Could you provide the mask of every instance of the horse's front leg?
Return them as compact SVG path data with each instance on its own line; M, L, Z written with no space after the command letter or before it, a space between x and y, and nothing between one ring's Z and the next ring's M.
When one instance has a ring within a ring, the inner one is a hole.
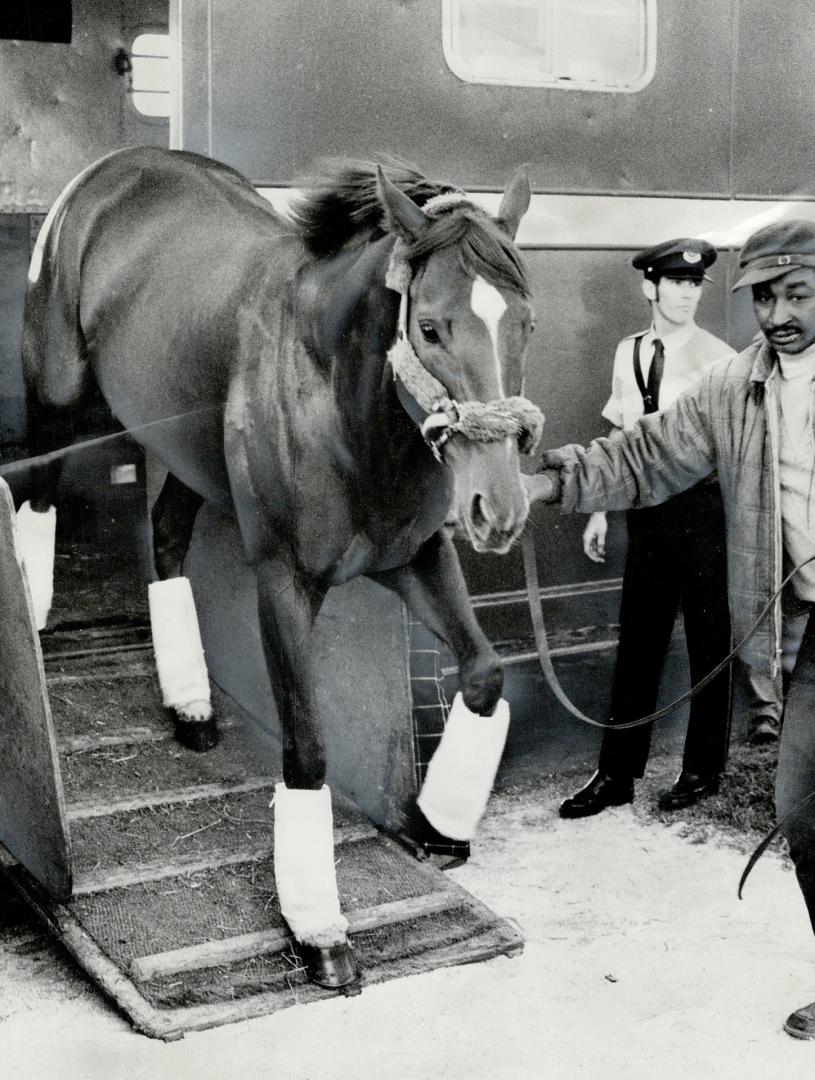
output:
M325 753L321 729L316 712L312 666L314 622L327 590L320 584L304 577L283 560L264 559L257 567L259 617L264 651L282 730L284 782L275 786L274 867L280 909L294 936L297 951L313 983L336 989L356 982L359 973L347 938L347 921L340 910L335 871L331 795L325 780Z
M456 696L440 743L433 756L416 803L436 834L462 841L471 839L487 804L503 750L509 723L509 704L501 698L503 671L500 660L475 619L455 548L446 533L439 532L426 542L409 565L370 577L400 594L413 613L451 648L459 664L460 691ZM420 819L420 840L438 840Z

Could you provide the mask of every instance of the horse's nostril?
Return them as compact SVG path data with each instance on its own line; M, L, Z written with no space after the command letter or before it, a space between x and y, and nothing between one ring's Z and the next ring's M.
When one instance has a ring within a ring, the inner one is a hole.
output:
M484 501L481 495L477 494L473 497L471 509L471 520L474 527L479 528L483 526L487 523L487 518Z

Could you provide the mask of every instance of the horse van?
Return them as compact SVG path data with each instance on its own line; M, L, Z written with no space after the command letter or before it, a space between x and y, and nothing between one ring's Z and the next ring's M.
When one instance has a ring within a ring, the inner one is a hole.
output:
M321 157L394 155L470 193L492 211L513 169L525 164L534 195L518 237L529 272L538 322L528 356L525 393L546 415L543 446L587 441L600 432L616 342L645 324L647 313L631 263L632 252L675 235L702 236L716 245L720 255L697 317L704 327L741 349L757 331L744 292L731 297L737 247L748 233L782 213L814 217L809 143L813 108L806 94L815 11L794 0L769 6L756 0L694 0L692 16L683 0L308 0L138 1L120 8L95 0L71 3L31 5L25 26L9 16L0 37L0 107L6 131L0 186L0 373L0 453L6 464L25 457L28 432L20 356L24 293L36 235L59 192L90 163L120 147L144 144L188 150L216 158L243 173L272 204L285 210ZM582 520L539 507L532 513L543 601L555 662L565 686L591 715L604 716L613 662L625 539L622 521L612 521L607 563L597 567L582 555ZM543 682L535 653L520 554L477 555L459 546L479 619L504 660L513 721L499 783L523 771L592 757L597 733L568 719ZM420 777L457 679L449 653L388 608L389 650L373 666L392 672L377 691L388 695L387 719L372 719L382 771L391 765L392 726L412 745L409 769ZM62 481L72 535L117 544L140 542L143 572L149 573L144 506L155 485L136 445L124 437L67 457ZM206 600L202 619L216 679L255 713L267 706L252 660L230 651L231 626L218 615L235 585L212 573L213 553L199 536L195 550ZM687 685L683 646L675 637L665 675L665 701ZM102 402L76 421L77 440L117 430ZM345 778L354 793L370 786L370 775ZM659 732L664 746L675 746L678 737L670 723ZM397 802L414 782L406 773L394 789ZM12 469L6 473L13 490L24 478Z

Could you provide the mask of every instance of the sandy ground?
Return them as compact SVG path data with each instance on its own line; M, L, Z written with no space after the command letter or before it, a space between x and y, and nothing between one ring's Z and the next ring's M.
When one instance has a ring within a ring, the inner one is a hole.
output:
M557 797L551 784L515 788L494 798L468 865L451 872L461 884L523 929L527 944L522 956L416 976L365 989L360 996L294 1007L272 1016L191 1035L168 1045L134 1034L38 930L7 926L0 934L0 1076L5 1080L221 1080L225 1078L291 1080L502 1080L596 1078L749 1078L794 1080L815 1077L815 1043L792 1040L780 1027L788 1011L815 999L815 947L794 877L779 855L766 856L756 868L741 903L735 889L746 856L724 843L695 843L683 837L681 825L664 826L627 806L585 821L561 822L556 815Z

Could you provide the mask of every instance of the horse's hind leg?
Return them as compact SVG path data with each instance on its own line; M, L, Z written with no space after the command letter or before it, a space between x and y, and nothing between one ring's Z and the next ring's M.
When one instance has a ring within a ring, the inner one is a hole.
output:
M154 558L158 580L149 585L150 617L156 661L164 705L173 710L177 740L189 748L201 752L212 748L218 742L218 731L211 707L209 681L190 582L183 574L183 564L189 545L195 518L203 499L170 473L152 510Z
M42 404L30 387L27 402L28 448L31 456L25 464L28 476L28 498L17 510L17 523L22 554L38 630L42 630L46 625L52 599L56 525L56 509L57 493L62 470L61 450L72 442L73 432L68 410Z
M23 556L39 630L45 626L53 589L53 565L57 490L62 469L62 451L74 442L72 410L81 408L91 382L83 338L76 316L78 304L65 296L52 279L50 263L46 260L41 273L32 278L30 273L25 305L22 354L26 391L29 461L29 499L21 506L17 516Z
M183 565L189 546L196 516L204 500L169 472L151 512L153 528L153 547L156 572L159 579L164 580L181 576L183 572Z
M329 988L351 987L358 979L358 970L346 936L347 922L340 910L334 861L333 822L330 791L325 782L325 759L323 742L315 707L312 667L313 625L326 591L319 583L304 579L283 559L265 559L257 566L259 618L264 649L282 730L284 782L277 785L275 795L274 866L280 909L295 937L296 948L311 980Z

